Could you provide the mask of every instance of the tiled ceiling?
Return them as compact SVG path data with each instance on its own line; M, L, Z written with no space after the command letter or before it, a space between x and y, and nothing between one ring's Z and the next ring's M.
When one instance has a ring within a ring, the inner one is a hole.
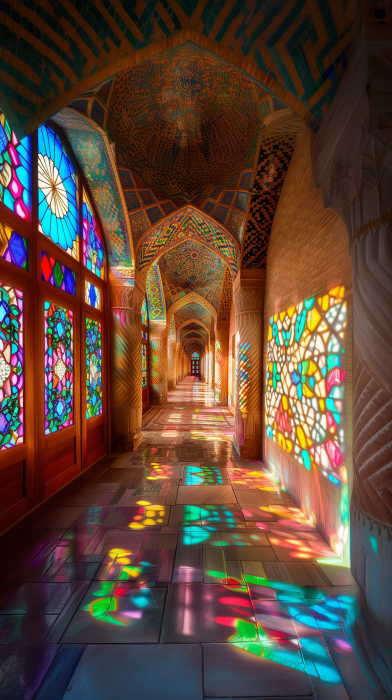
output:
M115 80L109 101L107 125L111 138L126 159L128 166L142 178L146 186L160 190L170 197L183 197L188 201L202 193L211 194L215 188L227 186L233 175L241 171L253 146L261 119L257 95L253 82L226 60L187 42L141 63Z

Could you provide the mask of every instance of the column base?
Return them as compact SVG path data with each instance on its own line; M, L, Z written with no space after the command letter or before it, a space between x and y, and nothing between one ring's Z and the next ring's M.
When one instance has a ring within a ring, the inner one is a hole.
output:
M167 404L167 383L159 385L150 385L150 405L163 405Z
M258 460L261 458L261 440L253 438L246 438L243 444L239 444L236 436L234 439L234 444L235 448L241 457L245 459Z
M174 380L168 380L168 390L174 390L176 387L176 381Z
M138 448L142 441L142 430L137 431L128 433L117 433L112 436L112 450L116 452L130 452L134 451Z
M262 451L262 428L261 413L257 412L242 413L239 409L235 408L235 430L234 445L240 456L246 459L250 459L257 460L261 459Z

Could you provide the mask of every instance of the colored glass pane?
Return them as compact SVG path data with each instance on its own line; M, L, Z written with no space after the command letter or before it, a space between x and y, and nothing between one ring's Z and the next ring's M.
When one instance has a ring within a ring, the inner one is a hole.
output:
M51 128L44 124L38 130L38 208L39 230L63 250L78 260L79 254L79 220L77 200L77 193L78 189L77 176L74 166L60 138Z
M45 301L45 434L49 434L73 424L73 312Z
M101 309L101 293L100 289L91 283L86 280L85 283L85 299L86 303L93 307L97 309Z
M316 470L327 480L341 490L341 515L345 509L347 490L347 470L344 463L345 446L343 420L345 385L345 353L344 342L347 312L347 304L343 300L345 287L338 287L323 296L308 299L271 318L268 333L266 380L266 429L268 437L289 454L309 472ZM341 557L347 545L348 511L347 518L342 516L342 531L334 539L334 548Z
M146 344L142 343L141 357L142 369L142 387L148 386L147 385L147 349Z
M76 297L76 274L74 272L51 256L43 251L41 251L41 274L42 280L47 282L59 289L60 289Z
M83 263L85 267L102 279L104 278L104 250L98 225L88 198L85 191L83 189Z
M31 140L29 135L19 141L7 122L4 114L0 110L0 201L12 211L26 221L30 221L31 217Z
M102 414L102 334L101 323L92 319L86 318L86 419Z
M28 241L22 236L6 225L0 222L0 256L8 262L14 264L23 269L28 270Z
M24 432L23 403L23 292L4 283L0 283L0 450L10 448L23 442Z
M146 299L144 299L141 310L141 316L142 324L146 325L148 324L148 320L147 305Z

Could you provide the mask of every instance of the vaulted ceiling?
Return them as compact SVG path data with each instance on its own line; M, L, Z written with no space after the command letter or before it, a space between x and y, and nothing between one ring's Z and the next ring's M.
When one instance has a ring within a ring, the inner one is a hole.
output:
M204 192L210 194L217 186L226 187L234 174L241 171L254 142L260 122L260 111L253 82L228 62L190 43L186 42L138 65L115 80L109 100L107 126L112 140L130 168L142 178L146 186L159 190L171 198L181 196L187 201Z

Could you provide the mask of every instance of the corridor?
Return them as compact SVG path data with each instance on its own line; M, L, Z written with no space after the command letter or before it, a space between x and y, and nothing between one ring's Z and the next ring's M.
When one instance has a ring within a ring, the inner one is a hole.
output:
M262 462L241 459L233 448L233 419L228 408L213 407L208 386L187 376L170 394L168 405L150 409L144 417L142 444L135 453L109 453L8 531L1 539L0 590L0 699L35 700L134 698L149 700L202 700L206 698L306 698L342 700L386 699L372 668L375 651L366 643L367 629L357 605L358 588L351 574Z

